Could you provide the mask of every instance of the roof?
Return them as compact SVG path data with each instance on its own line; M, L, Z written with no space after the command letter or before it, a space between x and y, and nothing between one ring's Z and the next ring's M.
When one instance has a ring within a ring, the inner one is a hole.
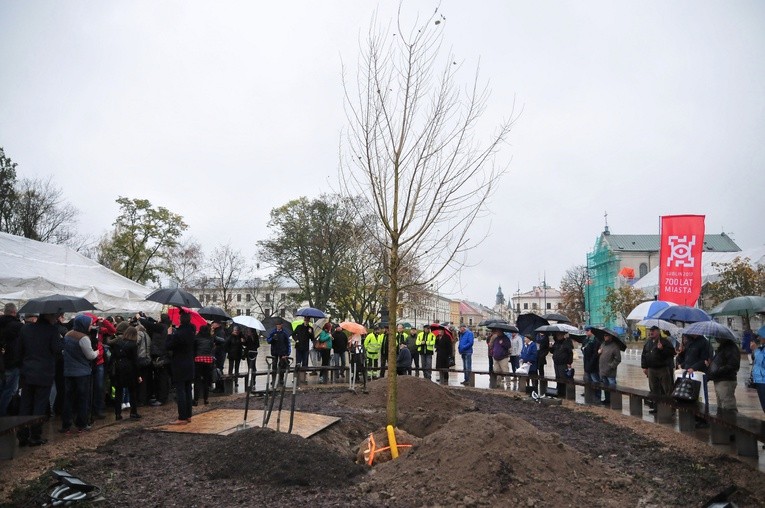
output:
M652 234L638 235L624 235L602 234L600 238L607 243L612 250L617 251L658 252L660 247L661 235ZM704 241L704 252L739 252L741 250L729 236L724 233L720 234L705 234Z
M84 256L64 245L50 244L0 232L0 301L25 301L34 298L56 294L83 297L95 305L99 311L107 312L142 311L156 313L162 308L160 304L146 301L145 298L152 290L113 271L95 261Z
M464 301L459 301L459 311L460 315L482 315L482 312L480 310L469 303Z
M756 265L765 265L765 245L760 247L752 248L737 252L704 252L702 255L702 285L710 282L714 282L719 279L719 269L713 266L713 263L730 263L737 257L750 259L751 264ZM645 293L651 295L657 290L659 278L659 267L656 267L635 283L634 287L638 289L642 289Z

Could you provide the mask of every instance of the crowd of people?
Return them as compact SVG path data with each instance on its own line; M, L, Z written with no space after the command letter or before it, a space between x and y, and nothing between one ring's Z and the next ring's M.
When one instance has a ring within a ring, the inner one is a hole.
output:
M140 407L165 405L174 389L178 415L174 425L185 425L191 421L193 405L208 404L210 392L223 392L224 366L228 360L228 374L238 384L241 361L254 362L261 338L257 330L231 323L212 321L196 330L188 313L179 312L177 327L165 313L158 321L139 312L127 321L119 316L104 318L82 313L65 322L63 314L18 315L14 304L8 303L0 320L0 415L61 415L62 434L86 433L97 420L105 418L106 405L112 406L116 420L123 420L123 412L129 409L129 418L141 419ZM373 379L387 374L389 328L381 323L364 335L348 333L330 321L317 328L307 317L288 332L283 319L264 337L270 346L272 381L275 386L283 385L292 361L292 345L296 367L336 367L338 378L344 378L347 364L355 374ZM650 393L658 398L671 396L675 378L683 373L690 376L703 374L713 382L719 411L737 412L735 393L742 352L734 341L722 339L715 350L703 336L685 335L677 346L657 327L652 327L642 350L641 367L646 376ZM550 357L556 381L573 377L574 343L566 332L520 334L491 328L486 340L490 372L500 375L513 373L530 375L530 388L540 394L548 394L544 369ZM462 359L463 384L469 384L475 341L481 340L464 323L457 328L436 323L417 329L397 325L395 335L395 369L398 375L416 375L432 380L434 370L438 372L438 381L445 384L457 353ZM583 380L592 383L597 400L610 405L610 388L616 384L621 352L617 338L609 332L595 335L589 326L582 342ZM765 326L757 332L757 346L753 347L751 384L758 392L760 402L765 412ZM17 435L20 446L38 446L46 442L42 435L42 424L19 430ZM318 369L319 383L328 383L328 369ZM560 388L549 396L565 396Z
M129 419L141 419L139 407L167 405L173 389L179 414L174 425L183 425L191 422L192 408L201 399L207 405L210 391L223 392L223 367L228 359L229 374L238 381L241 361L259 348L259 335L249 328L215 322L196 329L191 323L189 314L180 311L178 326L174 326L168 314L162 314L159 321L140 313L127 320L119 316L104 318L84 313L65 321L63 314L26 314L21 318L14 303L7 303L0 318L0 416L17 415L61 416L60 432L67 435L88 432L97 420L105 419L107 405L113 409L116 420L122 420L124 411L129 409ZM42 435L42 424L20 429L17 435L20 446L39 446L48 442Z

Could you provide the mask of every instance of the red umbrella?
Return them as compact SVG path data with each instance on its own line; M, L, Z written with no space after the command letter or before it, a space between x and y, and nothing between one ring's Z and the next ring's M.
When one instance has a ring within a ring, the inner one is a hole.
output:
M453 335L450 329L446 326L439 323L434 323L430 325L432 331L433 330L438 329L442 329L447 336L448 336L451 341L455 340L454 339Z
M198 332L200 327L208 324L204 317L201 316L198 312L185 307L181 307L182 311L191 315L191 322L195 327L196 331ZM180 311L178 307L170 307L167 312L168 316L170 317L171 321L175 326L179 326L180 322Z

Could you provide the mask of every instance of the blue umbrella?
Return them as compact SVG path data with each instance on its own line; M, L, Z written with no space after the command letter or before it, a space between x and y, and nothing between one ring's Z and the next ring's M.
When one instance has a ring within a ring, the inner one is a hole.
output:
M641 303L634 308L628 315L626 319L629 320L642 320L647 318L670 306L675 306L675 303L658 300L653 301L649 301Z
M711 316L701 309L692 307L678 305L665 308L657 313L647 317L651 318L660 319L668 321L676 321L686 323L693 323L712 320Z
M310 307L304 307L297 310L296 315L297 316L313 318L320 319L328 317L324 313L318 309Z
M703 321L694 323L685 328L683 332L686 335L697 335L715 338L719 340L725 339L737 342L736 338L732 331L729 328L714 321Z

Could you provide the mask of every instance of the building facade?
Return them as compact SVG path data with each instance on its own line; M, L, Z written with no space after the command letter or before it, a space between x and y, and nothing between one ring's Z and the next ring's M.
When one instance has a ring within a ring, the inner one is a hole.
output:
M615 324L607 320L604 305L608 288L618 288L625 284L632 285L657 267L659 263L661 235L612 235L607 225L597 240L593 249L587 256L588 283L585 293L585 307L589 317L588 324L614 326ZM704 252L737 252L741 250L730 237L723 233L718 235L704 235ZM646 299L654 299L657 295L647 294Z

